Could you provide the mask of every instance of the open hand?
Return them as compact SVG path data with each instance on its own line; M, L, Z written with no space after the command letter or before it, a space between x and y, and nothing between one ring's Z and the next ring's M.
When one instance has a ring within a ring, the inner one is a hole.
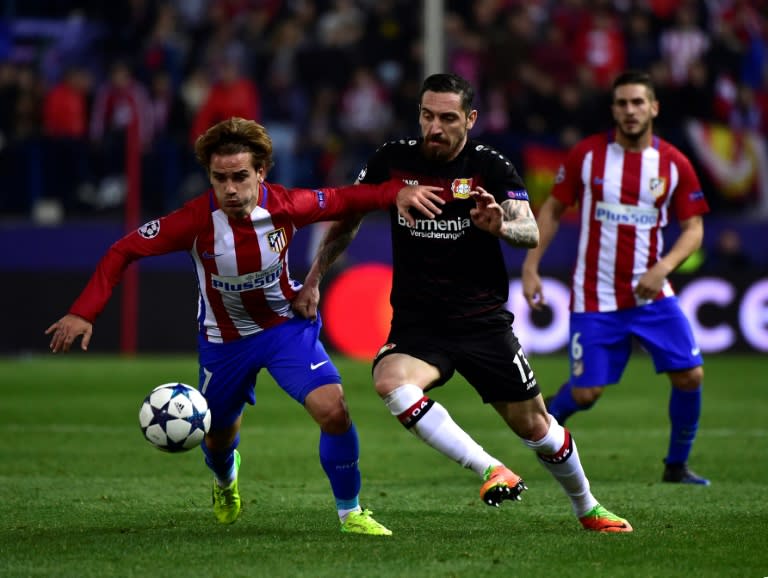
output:
M470 216L475 226L485 231L498 236L502 226L503 218L503 208L498 204L493 196L481 187L477 187L477 190L471 192L470 194L475 201L476 206L470 210Z
M51 325L45 332L46 335L52 335L50 344L50 348L53 353L69 351L73 343L78 337L82 337L81 344L81 349L86 352L92 335L93 328L92 323L81 317L73 314L67 314L59 320Z
M411 208L415 208L427 218L432 219L437 215L441 214L440 206L444 205L445 201L440 197L438 193L443 190L442 187L421 185L409 185L400 190L397 195L396 204L398 212L407 222L411 227L415 226L416 222L414 218L409 212Z

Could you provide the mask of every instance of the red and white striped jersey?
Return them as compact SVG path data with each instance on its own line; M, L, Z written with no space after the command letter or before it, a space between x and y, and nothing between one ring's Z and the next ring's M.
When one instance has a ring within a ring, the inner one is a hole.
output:
M101 313L126 267L137 258L187 250L192 256L199 291L198 321L201 334L207 341L217 343L229 342L274 326L293 317L290 305L301 285L290 277L288 266L288 249L297 229L314 222L339 219L347 215L385 208L393 204L402 182L393 180L379 185L364 184L314 190L292 189L269 183L262 183L258 205L247 218L233 220L221 210L212 190L191 200L181 208L157 220L151 221L114 243L100 261L88 284L68 312L92 321Z
M670 210L679 222L706 213L709 209L698 179L688 159L675 146L655 136L652 145L640 152L627 151L614 140L614 131L589 137L577 144L569 153L557 176L552 195L566 205L579 205L581 223L576 263L573 274L571 294L571 307L574 312L602 312L633 307L647 302L636 298L633 290L640 277L658 261L663 252L663 229L668 223ZM666 281L656 300L674 294L670 282Z

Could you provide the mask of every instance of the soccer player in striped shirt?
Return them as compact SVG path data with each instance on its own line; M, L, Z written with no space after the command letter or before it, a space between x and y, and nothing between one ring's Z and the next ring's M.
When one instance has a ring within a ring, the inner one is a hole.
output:
M241 118L231 118L212 126L195 143L196 158L207 171L212 188L170 214L146 224L117 241L102 258L87 285L65 316L47 328L52 352L65 352L81 337L81 348L87 351L96 317L101 313L127 265L140 258L186 250L191 256L199 293L198 315L199 387L211 408L212 424L202 446L207 466L214 472L213 495L214 515L224 525L237 521L242 505L238 488L240 425L245 404L255 404L255 381L260 370L267 370L285 392L302 405L320 427L319 459L328 478L335 499L342 532L386 536L392 533L358 504L362 478L358 467L359 445L356 430L348 412L338 371L319 340L321 320L304 318L294 312L291 304L301 287L288 273L288 248L298 228L317 221L332 220L394 205L410 220L409 208L420 208L440 187L406 186L395 180L375 186L369 185L319 189L289 189L265 180L272 163L272 142L263 126Z
M662 479L666 482L708 485L709 481L690 470L687 464L699 424L703 374L701 352L667 278L686 258L700 247L703 235L703 216L709 209L698 179L688 159L678 149L653 134L653 120L660 110L649 75L638 71L626 71L613 82L612 111L615 127L609 132L591 136L573 146L559 172L550 197L543 204L537 217L540 233L539 247L529 250L522 269L523 293L530 306L538 310L546 303L539 274L539 263L558 229L562 215L569 207L577 204L581 222L576 262L572 279L569 352L571 377L548 401L548 410L562 423L575 412L593 407L606 386L620 381L636 339L651 356L657 373L667 373L672 384L669 408L671 431ZM679 221L681 233L666 253L662 231L671 215Z

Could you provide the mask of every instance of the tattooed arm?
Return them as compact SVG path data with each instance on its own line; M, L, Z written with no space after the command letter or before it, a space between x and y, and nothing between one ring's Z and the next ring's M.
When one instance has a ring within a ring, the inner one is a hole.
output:
M512 246L526 248L532 248L537 246L539 241L539 230L531 208L527 201L509 199L499 205L493 196L479 186L477 192L473 196L477 206L469 211L474 224L479 228L488 232L502 239Z
M292 308L297 314L309 319L316 319L320 296L319 286L322 279L339 256L345 251L356 235L362 222L363 215L361 214L334 222L326 232L319 246L311 267L306 277L302 288L292 302Z

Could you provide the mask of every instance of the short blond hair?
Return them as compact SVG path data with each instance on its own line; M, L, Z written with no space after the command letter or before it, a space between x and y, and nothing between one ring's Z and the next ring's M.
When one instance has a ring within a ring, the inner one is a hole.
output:
M210 170L211 159L214 154L223 155L230 155L245 152L251 153L253 167L257 172L261 167L266 171L273 167L272 148L272 141L265 128L257 122L237 117L232 117L214 125L196 139L194 147L196 158L206 171Z

